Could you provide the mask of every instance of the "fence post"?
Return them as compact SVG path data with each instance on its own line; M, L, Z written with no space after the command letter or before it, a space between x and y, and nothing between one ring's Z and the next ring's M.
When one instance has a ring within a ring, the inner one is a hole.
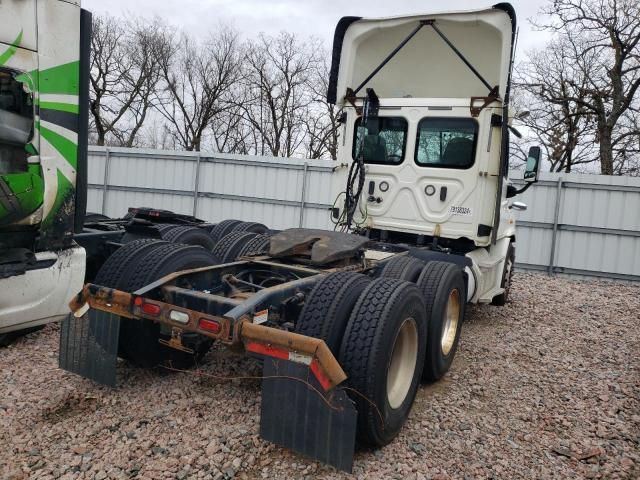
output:
M301 196L300 204L299 227L301 228L303 227L304 217L305 202L306 192L306 188L308 169L308 162L305 161L303 169L302 189Z
M199 151L196 158L195 178L194 182L193 203L193 217L196 217L198 200L199 190L199 180L200 172L201 156Z
M101 213L106 216L106 205L108 186L108 180L110 161L110 152L108 146L105 150L105 160L103 176L103 193L102 198Z
M555 205L554 210L554 218L552 234L551 247L549 262L547 272L548 270L548 275L552 275L554 267L555 259L555 254L557 239L559 218L562 194L563 180L560 176L557 181L557 189Z

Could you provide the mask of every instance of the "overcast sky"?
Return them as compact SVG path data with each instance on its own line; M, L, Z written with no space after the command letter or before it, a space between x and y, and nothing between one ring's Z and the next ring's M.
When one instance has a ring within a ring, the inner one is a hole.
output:
M451 10L477 9L489 6L497 2L473 0L450 0L446 2L427 0L222 0L82 0L83 7L97 13L108 13L118 16L141 16L152 17L156 15L175 26L202 36L222 22L232 24L246 37L262 32L273 34L286 30L303 36L314 35L324 40L327 47L331 46L335 26L340 17L349 15L366 17L395 16L404 14L436 12L444 9ZM533 31L527 19L535 16L538 11L549 0L512 0L517 15L520 30L518 49L518 56L528 49L543 44L546 37L544 33Z

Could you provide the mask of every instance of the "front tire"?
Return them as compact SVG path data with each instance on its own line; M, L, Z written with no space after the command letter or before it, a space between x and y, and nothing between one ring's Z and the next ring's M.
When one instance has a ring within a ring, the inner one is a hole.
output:
M499 306L504 306L509 301L509 297L512 281L514 271L515 259L515 247L513 242L511 242L508 247L502 277L501 286L505 291L493 298L492 305Z

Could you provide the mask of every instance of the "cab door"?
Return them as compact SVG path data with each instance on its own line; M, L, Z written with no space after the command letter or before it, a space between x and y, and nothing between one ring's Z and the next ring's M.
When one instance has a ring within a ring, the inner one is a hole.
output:
M492 222L496 180L490 171L490 154L499 144L499 128L491 133L490 120L491 109L485 109L478 118L471 117L467 107L433 108L421 108L405 107L381 110L381 116L389 119L380 121L379 137L394 137L393 143L385 139L386 157L380 149L365 151L367 198L361 199L365 204L369 227L379 229L455 238L467 237L479 244L488 244ZM354 133L355 144L372 144L371 133L356 123ZM383 127L394 122L407 122L406 132L396 129L392 135Z

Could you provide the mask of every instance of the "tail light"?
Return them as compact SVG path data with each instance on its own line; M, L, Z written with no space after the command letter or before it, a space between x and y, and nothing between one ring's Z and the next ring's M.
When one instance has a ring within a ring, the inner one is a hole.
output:
M220 323L216 321L208 319L202 318L199 321L199 328L206 331L216 334L220 332L222 328Z
M156 316L161 313L161 307L155 304L149 303L144 302L142 297L135 297L134 304L141 309L144 314Z
M149 303L143 303L141 308L144 313L149 315L153 315L155 316L159 315L161 311L161 307L157 305Z

